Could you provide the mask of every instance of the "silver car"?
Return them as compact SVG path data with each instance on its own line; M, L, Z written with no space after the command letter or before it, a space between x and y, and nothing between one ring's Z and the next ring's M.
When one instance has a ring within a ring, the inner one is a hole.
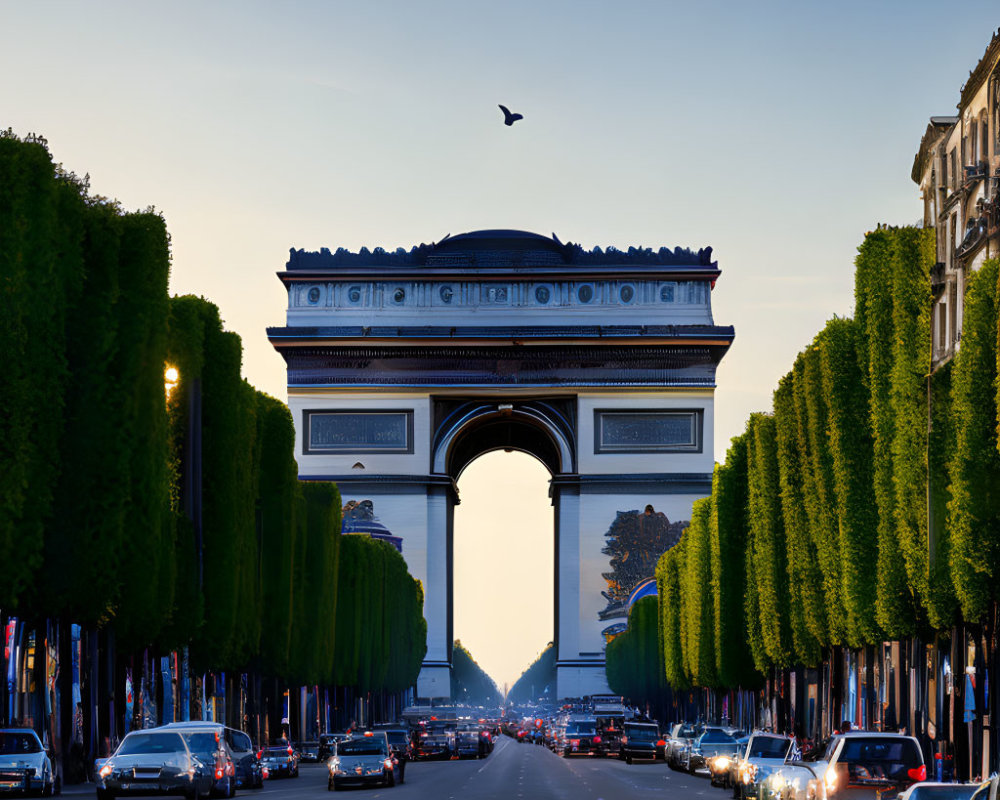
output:
M29 728L2 728L0 732L0 793L24 791L25 793L51 795L60 791L60 784L52 768L51 762L34 730Z
M97 800L110 800L116 796L137 795L181 795L194 800L210 793L215 782L214 765L205 763L191 752L183 737L175 731L151 729L131 732L125 736L112 756L100 763L96 781Z
M328 760L328 789L334 791L348 785L383 785L390 788L401 781L400 763L390 750L387 735L383 732L365 732L365 734L337 744L335 754Z

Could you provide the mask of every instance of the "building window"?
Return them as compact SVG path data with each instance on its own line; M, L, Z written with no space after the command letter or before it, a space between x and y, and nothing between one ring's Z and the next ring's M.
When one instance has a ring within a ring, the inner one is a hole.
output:
M637 410L621 411L598 409L595 413L595 439L594 452L599 454L634 453L702 452L703 411L699 409L691 410Z
M375 412L347 410L330 411L308 410L303 412L304 443L303 450L305 454L328 453L413 453L413 410Z
M955 148L952 148L949 154L949 169L951 181L951 188L953 192L958 189L958 175L957 156Z

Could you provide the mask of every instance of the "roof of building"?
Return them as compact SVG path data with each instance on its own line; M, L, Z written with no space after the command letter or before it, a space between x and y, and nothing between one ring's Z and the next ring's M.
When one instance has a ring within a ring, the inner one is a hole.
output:
M931 157L932 150L959 120L958 116L932 116L926 130L921 139L920 145L916 154L911 172L911 178L915 183L920 184L925 168Z
M449 235L435 243L418 245L407 251L403 247L390 252L378 246L371 251L364 247L355 253L341 247L332 252L326 247L316 252L290 249L287 271L320 271L348 267L374 267L389 269L419 266L432 269L463 267L468 268L534 268L538 267L600 265L641 265L683 267L717 271L717 264L712 261L712 247L707 247L694 251L684 248L659 248L629 247L625 252L614 247L586 249L577 244L561 242L555 234L549 237L526 231L503 229L489 229L463 233L453 237Z
M970 74L968 79L961 89L959 102L956 107L961 109L971 101L972 97L985 81L995 65L1000 61L1000 28L993 35L982 57Z

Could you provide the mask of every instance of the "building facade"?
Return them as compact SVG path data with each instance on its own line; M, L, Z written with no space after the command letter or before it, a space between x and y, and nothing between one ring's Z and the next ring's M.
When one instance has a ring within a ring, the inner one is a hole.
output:
M986 259L1000 256L1000 204L997 197L1000 184L1000 35L998 31L961 90L956 115L931 117L914 162L911 178L920 186L923 202L922 225L936 228L937 258L931 277L934 299L932 323L932 367L936 368L950 359L959 347L963 320L963 300L967 276L978 269Z

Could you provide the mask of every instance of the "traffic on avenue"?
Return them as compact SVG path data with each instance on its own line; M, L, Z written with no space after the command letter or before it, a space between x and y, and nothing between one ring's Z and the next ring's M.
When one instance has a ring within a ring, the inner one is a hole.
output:
M997 779L970 783L950 783L938 764L929 772L918 740L907 734L846 729L820 742L799 742L795 737L767 731L744 731L732 726L685 722L663 726L610 695L555 706L513 706L495 710L455 707L407 707L400 722L320 735L316 741L290 742L285 738L257 748L245 733L213 722L176 722L127 734L110 757L95 760L90 782L66 787L65 794L107 800L127 796L179 795L193 800L240 795L311 798L349 789L369 790L371 797L469 798L609 798L668 795L679 798L719 797L752 800L995 800ZM0 730L0 786L5 792L47 795L60 792L48 758L32 730ZM24 769L31 753L38 762Z

